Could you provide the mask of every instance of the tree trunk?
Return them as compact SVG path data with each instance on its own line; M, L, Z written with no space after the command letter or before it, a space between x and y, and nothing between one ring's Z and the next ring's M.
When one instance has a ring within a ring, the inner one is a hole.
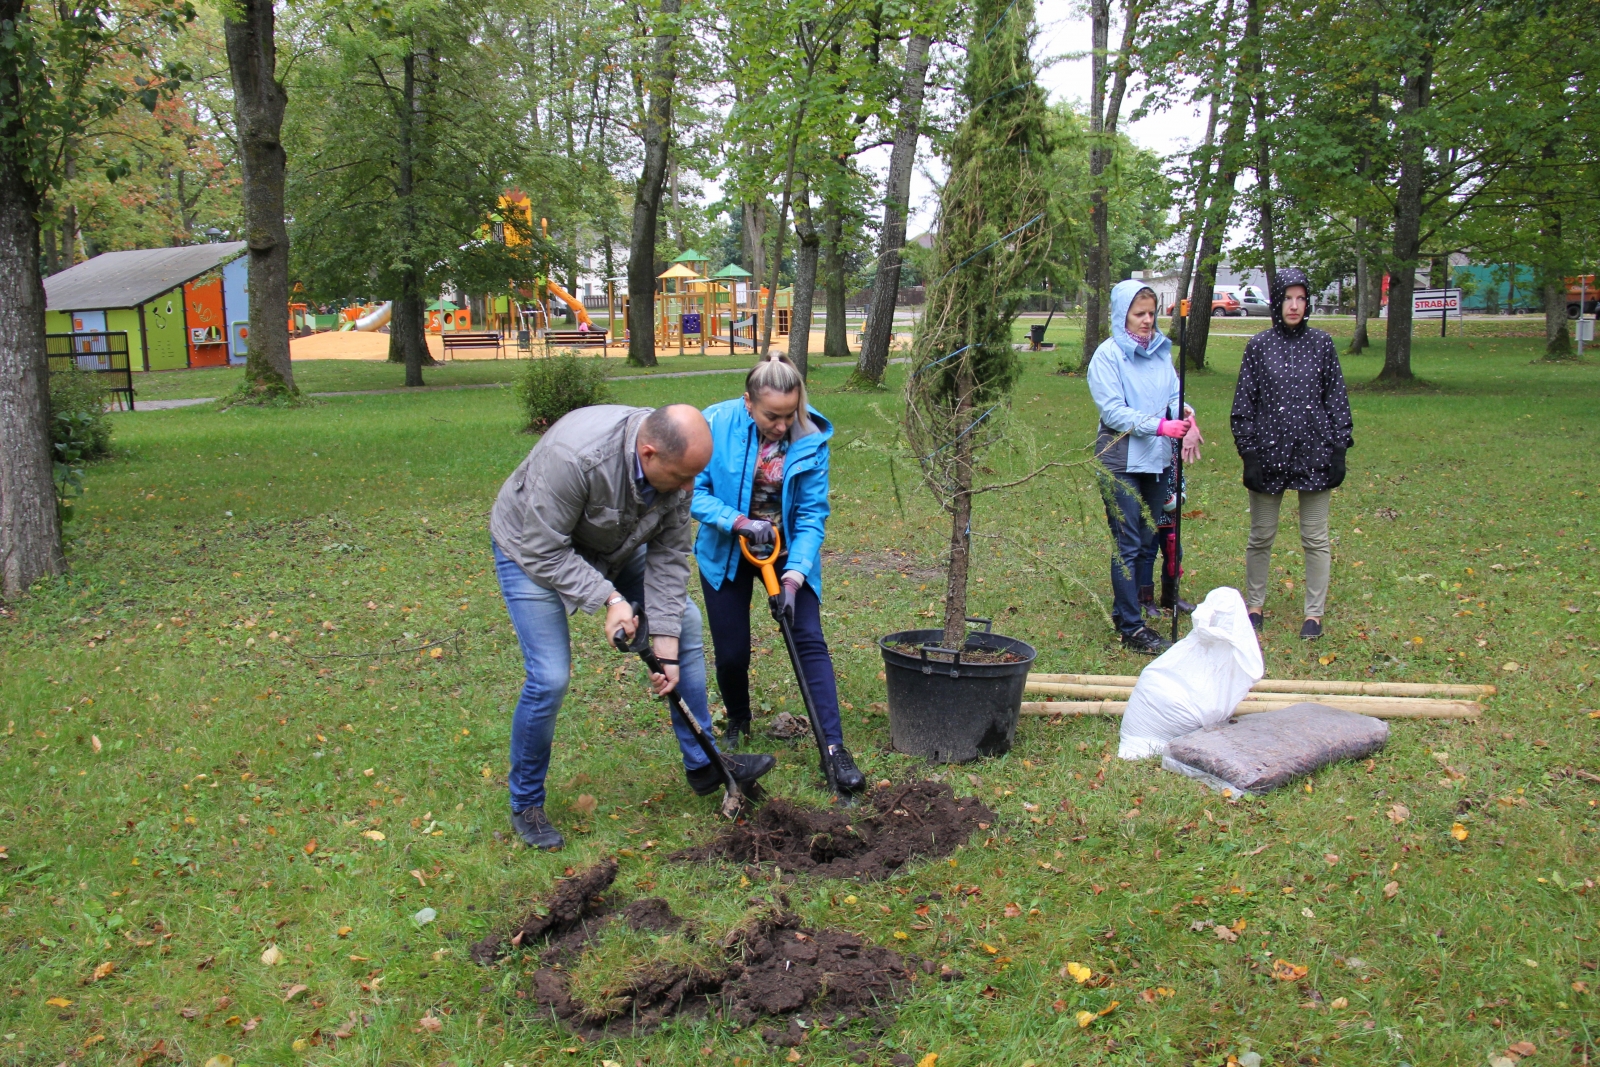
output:
M39 577L61 573L65 567L54 484L48 389L49 373L45 342L45 298L40 273L39 199L19 158L0 155L0 443L0 565L0 597L13 598L23 595ZM13 76L0 81L0 114L15 114L18 87ZM18 17L16 0L0 0L0 18L9 21ZM13 144L12 130L5 130L6 141Z
M1219 91L1214 87L1211 96L1205 137L1192 176L1195 197L1194 214L1189 230L1181 263L1179 281L1171 315L1170 334L1175 344L1179 335L1179 321L1182 315L1182 302L1188 298L1200 234L1208 206L1211 171L1211 154L1214 143L1219 110ZM1231 18L1231 4L1227 10Z
M787 354L803 378L808 377L809 345L821 242L821 238L812 216L807 182L803 179L794 209L798 248Z
M788 215L792 198L798 143L805 116L806 108L802 104L796 115L786 155L785 172L778 223L774 239L773 261L770 266L770 277L765 305L760 350L763 356L769 352L775 324L775 312L776 298L780 281L782 256L788 225Z
M1361 354L1370 344L1368 333L1368 293L1371 283L1368 260L1365 249L1366 224L1364 218L1358 217L1355 221L1355 230L1357 250L1356 264L1355 326L1351 342L1345 352L1350 355Z
M974 483L974 439L972 434L964 433L954 442L955 460L951 473L956 490L951 499L951 533L944 621L944 647L961 651L965 647L971 541L972 488ZM974 409L971 399L973 388L970 372L964 372L960 382L956 424L961 425Z
M638 366L656 366L655 350L656 240L659 213L672 137L672 109L676 72L677 16L681 10L681 0L662 0L651 67L648 100L642 133L644 161L635 192L628 271L629 296L629 362Z
M1419 257L1425 159L1421 115L1428 106L1432 67L1432 51L1425 51L1416 70L1407 73L1402 90L1399 123L1400 128L1399 181L1395 196L1393 253L1390 260L1389 312L1387 323L1384 366L1377 380L1398 383L1412 382L1411 353L1415 275Z
M1214 194L1206 212L1198 253L1194 291L1183 356L1191 368L1204 369L1208 343L1217 266L1223 247L1240 167L1239 151L1250 116L1251 102L1251 82L1260 69L1261 0L1246 0L1245 23L1229 109L1228 126L1222 138L1217 176L1210 186Z
M286 155L280 138L287 94L275 74L275 21L273 0L241 0L229 10L239 15L239 20L225 19L224 27L233 89L235 122L243 183L243 221L248 250L248 314L251 332L245 370L246 383L258 393L297 392L290 360L287 315L289 299L288 258L289 244L284 217Z
M913 33L908 42L905 68L901 84L899 114L885 186L884 213L874 280L855 373L858 378L875 384L880 383L887 365L900 280L912 174L920 132L920 119L925 88L931 37Z
M1091 71L1089 128L1090 232L1086 245L1084 274L1085 298L1085 319L1080 368L1087 369L1107 330L1104 288L1102 282L1108 269L1103 261L1109 242L1101 238L1108 237L1106 191L1102 179L1107 160L1103 145L1107 69L1106 65L1112 0L1090 0L1089 9L1091 20Z
M1563 278L1547 282L1543 287L1543 297L1546 341L1545 358L1555 360L1569 359L1573 353L1573 341L1567 314L1567 292Z
M764 199L758 202L746 202L742 207L741 241L745 257L745 266L752 276L752 284L759 288L766 274L766 254L767 206Z
M1262 246L1263 268L1268 284L1269 293L1276 288L1277 270L1274 233L1274 211L1270 146L1267 134L1267 89L1263 86L1256 92L1254 121L1257 143L1257 158L1255 164L1256 190L1258 198L1258 236Z
M843 249L843 207L835 200L825 200L823 205L824 217L824 264L826 299L826 313L824 347L824 358L846 358L850 356L846 315L846 292L845 259Z

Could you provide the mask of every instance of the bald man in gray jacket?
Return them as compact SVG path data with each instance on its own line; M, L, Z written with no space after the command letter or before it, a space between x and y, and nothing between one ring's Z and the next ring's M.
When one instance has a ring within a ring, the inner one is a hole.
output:
M653 409L603 405L574 410L553 425L503 485L490 516L490 530L499 583L523 652L527 676L512 719L509 785L513 827L528 846L556 850L565 840L544 814L545 784L556 720L570 677L569 615L605 611L601 640L622 629L631 640L639 625L631 604L642 601L652 645L666 672L650 679L659 696L676 689L690 714L709 732L710 722L700 614L687 595L692 537L689 508L696 476L709 462L713 441L703 416L690 404ZM706 760L687 725L674 723L689 785L700 796L719 790L722 774ZM770 754L722 755L742 785L755 781L775 765Z

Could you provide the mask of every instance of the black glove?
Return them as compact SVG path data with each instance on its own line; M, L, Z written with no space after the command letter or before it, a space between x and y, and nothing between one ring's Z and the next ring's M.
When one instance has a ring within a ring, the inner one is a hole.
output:
M752 547L760 547L772 544L774 540L773 533L773 524L767 520L753 519L741 515L734 523L733 531L736 536L743 536Z
M1328 482L1328 489L1338 488L1345 479L1347 474L1346 449L1339 448L1332 451Z
M1241 456L1243 463L1243 485L1248 489L1259 492L1263 491L1260 487L1262 483L1262 467L1258 456L1253 453L1246 453Z

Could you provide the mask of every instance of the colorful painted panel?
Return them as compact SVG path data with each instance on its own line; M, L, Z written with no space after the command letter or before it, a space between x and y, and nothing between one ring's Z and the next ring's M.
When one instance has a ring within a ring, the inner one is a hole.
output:
M228 339L224 309L223 279L220 274L212 274L209 278L194 280L183 286L188 363L192 367L223 366L228 364Z

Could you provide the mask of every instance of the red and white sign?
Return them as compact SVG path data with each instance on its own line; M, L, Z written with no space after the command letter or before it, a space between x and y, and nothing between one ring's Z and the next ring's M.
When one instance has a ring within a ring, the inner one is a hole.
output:
M1417 318L1426 318L1441 317L1453 314L1459 320L1461 315L1462 290L1455 288L1449 289L1420 289L1413 292L1413 315Z

